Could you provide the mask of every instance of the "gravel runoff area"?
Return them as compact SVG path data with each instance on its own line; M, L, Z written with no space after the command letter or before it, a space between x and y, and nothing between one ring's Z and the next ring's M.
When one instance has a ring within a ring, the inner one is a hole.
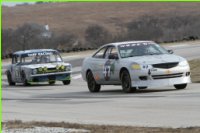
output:
M7 129L3 129L2 133L90 133L90 131L89 130L81 129L66 128L58 127L34 127L32 128L21 128Z
M152 127L141 127L127 126L107 125L101 125L81 124L72 123L60 122L44 122L36 121L28 122L24 122L17 120L13 121L2 122L2 126L3 128L2 133L200 133L200 127L177 128L172 128Z

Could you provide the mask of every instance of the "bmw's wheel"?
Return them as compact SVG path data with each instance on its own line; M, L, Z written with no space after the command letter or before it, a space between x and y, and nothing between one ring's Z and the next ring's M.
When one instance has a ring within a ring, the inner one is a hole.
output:
M7 75L8 84L11 86L14 86L16 83L12 81L12 77L10 72L8 70Z
M30 82L29 84L26 78L26 76L24 72L22 72L21 75L23 85L26 86L30 85Z
M55 83L55 81L49 81L49 85L54 85Z
M91 71L89 71L87 75L87 82L88 88L90 92L99 92L100 91L101 85L97 84L95 80Z
M177 89L185 89L187 85L188 84L178 84L173 86Z
M124 92L129 93L136 91L136 87L132 87L131 83L131 79L128 71L126 70L124 70L121 75L122 88Z
M65 85L69 85L71 82L71 80L64 80L63 83Z

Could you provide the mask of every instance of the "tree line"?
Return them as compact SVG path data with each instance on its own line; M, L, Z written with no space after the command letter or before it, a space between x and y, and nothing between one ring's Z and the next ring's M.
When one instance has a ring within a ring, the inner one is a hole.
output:
M198 15L189 15L183 16L167 15L163 17L160 16L158 17L152 15L148 15L142 16L127 23L120 24L119 28L117 33L113 33L103 26L96 24L91 25L87 27L83 36L84 41L80 39L77 35L69 32L58 33L53 31L48 30L42 25L34 23L26 23L15 29L2 29L2 58L9 58L13 52L20 50L34 49L49 48L56 49L62 52L80 51L82 50L95 49L102 45L107 43L120 41L141 40L152 40L156 42L162 43L179 41L186 40L194 40L200 38L200 14Z

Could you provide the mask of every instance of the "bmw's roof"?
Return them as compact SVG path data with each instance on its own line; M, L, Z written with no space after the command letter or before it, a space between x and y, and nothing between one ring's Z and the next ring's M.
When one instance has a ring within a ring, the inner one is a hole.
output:
M56 50L50 49L31 49L33 50L30 50L18 51L13 54L21 55L24 54L39 53L42 52L40 53L45 52L56 52Z
M123 41L125 42L120 42L110 43L106 45L114 45L116 46L126 44L141 43L155 43L152 41Z

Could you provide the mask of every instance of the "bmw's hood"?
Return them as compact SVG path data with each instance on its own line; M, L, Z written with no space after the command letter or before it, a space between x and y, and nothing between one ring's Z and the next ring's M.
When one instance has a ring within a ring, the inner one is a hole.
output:
M71 64L68 63L48 63L44 64L38 64L24 65L23 67L29 68L33 69L42 67L53 68L54 68L58 65L62 65L67 66Z
M134 62L140 64L155 64L162 63L175 62L179 62L185 60L185 59L179 56L172 54L165 54L161 55L153 55L141 56L133 57L129 58L129 61Z

